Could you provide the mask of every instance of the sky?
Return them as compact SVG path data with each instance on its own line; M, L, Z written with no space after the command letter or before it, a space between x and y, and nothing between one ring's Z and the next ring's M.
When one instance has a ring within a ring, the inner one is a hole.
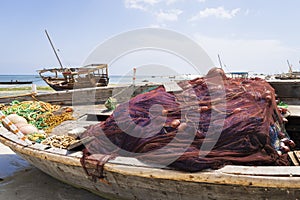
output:
M274 74L288 71L287 59L292 66L294 70L300 70L300 40L299 36L300 28L297 22L300 17L300 1L290 0L160 0L28 0L0 0L0 45L0 60L1 74L36 74L36 70L43 68L55 67L59 65L43 30L47 30L62 61L65 66L78 66L83 64L96 47L113 37L129 31L145 28L160 28L177 32L186 36L200 45L212 60L215 66L219 66L218 53L225 71L246 71L256 73ZM136 53L136 56L128 55L111 64L109 74L120 75L127 74L133 66L143 65L142 61L137 65L133 60L138 58L142 60L153 55L153 59L158 59L153 53L148 51L143 55ZM165 59L173 60L172 65L177 65L176 72L181 73L194 73L179 61L166 56ZM143 64L150 66L148 61ZM154 63L161 64L159 60ZM122 42L118 45L122 46Z

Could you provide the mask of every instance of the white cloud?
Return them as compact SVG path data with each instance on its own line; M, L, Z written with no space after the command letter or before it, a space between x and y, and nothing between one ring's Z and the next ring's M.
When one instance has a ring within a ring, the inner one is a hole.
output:
M162 25L160 24L153 24L149 25L149 28L162 28Z
M158 3L162 0L140 0L140 1L145 3L146 4L147 4L153 5Z
M175 3L179 1L180 0L166 0L166 5L170 5Z
M178 20L178 16L184 11L177 9L171 9L173 10L164 11L160 10L159 12L155 14L157 19L157 21L161 22L164 21L176 21Z
M287 71L287 67L286 60L289 59L297 61L298 57L299 50L284 46L281 41L277 40L251 39L237 39L215 38L205 36L197 34L195 36L196 40L208 54L214 62L216 66L219 66L217 55L220 54L223 62L227 65L227 69L224 70L235 71L251 71L259 73L279 73Z
M248 9L247 9L244 14L246 16L248 16L250 14L250 10Z
M236 16L240 10L240 8L236 8L231 10L226 10L222 7L219 7L215 8L207 8L203 10L199 11L199 13L188 20L190 21L194 21L198 20L202 18L205 18L213 16L217 18L226 19L230 19Z
M139 1L133 0L125 0L125 7L128 8L136 9L141 10L146 10L146 7L143 5L139 3L137 2Z
M160 2L162 0L125 0L125 7L128 8L136 9L146 11L149 6L152 6Z
M198 0L198 2L203 3L207 0Z

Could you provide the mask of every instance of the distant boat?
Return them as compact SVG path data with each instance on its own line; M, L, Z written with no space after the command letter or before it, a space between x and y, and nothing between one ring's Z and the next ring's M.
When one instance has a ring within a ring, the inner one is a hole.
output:
M53 68L38 70L40 77L52 88L57 91L68 90L83 88L89 88L103 86L107 86L109 81L108 72L108 64L91 64L81 67L64 67L56 51L48 33L46 29L45 32L48 39L61 68Z
M10 81L0 81L0 84L10 85L21 84L32 84L33 81L22 81L16 80L12 80Z
M248 78L249 74L248 72L229 72L228 75L232 77L230 78L244 78L244 79Z
M107 74L108 72L108 68L107 64L91 64L86 66L74 68L53 68L38 70L40 77L52 88L57 91L68 90L82 88L84 88L106 86L108 85L109 79Z
M277 74L275 75L275 79L285 80L300 79L300 71L293 71L292 67L294 67L289 63L288 59L287 62L289 67L289 71L286 73Z
M291 72L279 74L275 75L275 79L285 80L300 79L300 72L298 71L289 71Z

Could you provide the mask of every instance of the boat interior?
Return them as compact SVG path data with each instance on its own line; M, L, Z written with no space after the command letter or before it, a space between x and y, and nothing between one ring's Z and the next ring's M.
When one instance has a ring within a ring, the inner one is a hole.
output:
M287 132L291 138L296 144L296 146L294 150L300 150L300 105L289 105L288 109L290 114L287 117L288 122L286 124L286 130Z
M84 131L88 126L96 124L106 120L113 112L107 110L103 104L95 105L82 105L82 104L71 107L74 109L73 115L77 120L71 120L65 121L58 126L53 129L51 134L58 135L72 135L73 133L78 134ZM286 130L291 139L295 142L296 146L289 153L289 157L292 165L300 165L300 105L289 105L288 110L288 114L285 116L287 120L286 125L285 123ZM81 142L77 145L69 149L58 149L54 147L37 145L38 148L51 149L55 152L64 155L76 155L77 157L81 157L85 142L89 142L90 140L86 138L78 138L83 139L83 143ZM130 162L126 164L141 166L155 167L156 165L151 164L149 165L141 162L134 158L121 158L114 161L110 161L111 163L120 162L117 160L122 160L122 162L125 160ZM156 167L161 168L161 165Z
M73 115L76 120L71 120L65 121L56 127L52 130L51 134L56 135L64 135L77 134L77 136L85 130L88 126L96 124L107 119L112 113L112 111L108 111L103 104L91 105L81 105L64 105L64 107L68 107L72 106L73 111ZM287 120L286 124L285 124L287 132L292 140L295 142L296 146L289 154L291 161L291 165L299 165L300 161L300 134L299 136L300 128L300 105L290 105L287 101L288 107L288 114L285 116ZM41 150L45 150L63 155L70 155L78 157L82 157L82 151L84 147L85 143L89 142L91 138L78 138L80 141L75 145L67 149L63 149L46 145L35 144L31 147ZM1 134L7 138L21 145L29 146L24 141L20 140L16 135L7 130L3 127L1 127ZM125 158L131 160L130 163L138 163L138 165L145 166L145 164L140 162L134 158ZM110 162L116 162L111 160ZM153 165L150 166L153 167Z

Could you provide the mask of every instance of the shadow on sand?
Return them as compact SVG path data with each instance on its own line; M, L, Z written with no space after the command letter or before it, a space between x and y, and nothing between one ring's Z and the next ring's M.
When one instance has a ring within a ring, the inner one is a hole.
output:
M24 160L18 156L14 154L0 154L0 195L1 199L17 200L21 199L28 200L26 199L48 200L52 199L65 200L82 200L86 199L91 200L102 200L104 199L85 190L76 188L69 185L63 183L51 177L34 167L29 164Z

